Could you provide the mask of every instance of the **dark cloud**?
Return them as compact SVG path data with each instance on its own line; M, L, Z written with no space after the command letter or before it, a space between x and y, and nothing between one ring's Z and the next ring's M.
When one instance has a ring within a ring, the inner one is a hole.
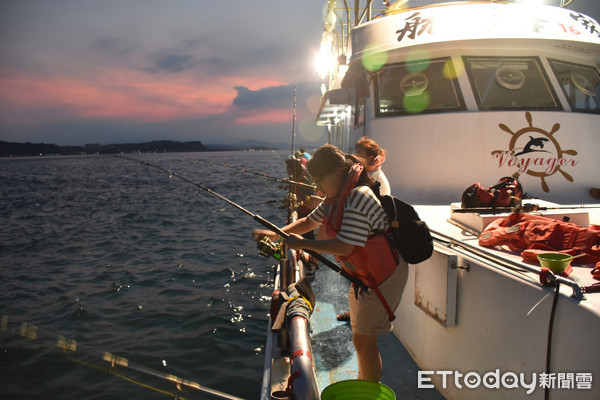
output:
M318 96L320 85L320 81L309 81L293 84L262 88L254 91L243 86L234 87L238 93L231 104L237 109L242 110L287 109L293 107L294 88L296 88L296 95L297 111L301 113L306 111L306 106L310 97Z
M156 67L161 71L176 73L192 68L196 63L194 56L187 54L168 54L158 59L156 63Z
M201 59L200 60L198 66L205 74L209 75L223 73L229 73L236 68L232 68L238 63L219 57L206 57Z
M240 86L234 88L239 93L233 101L233 105L240 109L258 109L281 108L283 107L288 108L292 101L293 97L293 85L286 85L284 86L270 87L257 90L251 90L246 87Z

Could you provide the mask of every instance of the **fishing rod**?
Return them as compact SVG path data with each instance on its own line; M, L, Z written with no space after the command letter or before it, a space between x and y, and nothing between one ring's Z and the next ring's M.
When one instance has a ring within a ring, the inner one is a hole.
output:
M308 187L313 189L317 188L314 185L296 181L290 179L282 178L277 178L269 175L265 173L256 172L248 170L244 168L238 168L230 166L226 164L221 164L210 161L196 160L198 162L207 164L211 165L215 165L236 170L245 173L249 173L257 176L266 178L274 180L281 183L293 184L301 186Z
M222 195L190 179L175 172L149 162L121 155L117 155L117 157L142 164L142 165L151 167L167 173L172 177L174 176L187 182L210 194L215 196L250 216L257 222L276 233L285 240L290 236L277 226L258 215L253 213ZM353 276L328 259L313 250L303 249L304 251L320 261L325 265L353 283L358 287L364 290L368 290L368 286L364 284L361 280Z
M296 85L294 86L293 111L292 128L291 149L291 151L290 156L293 157L294 151L294 142L296 134L295 132L296 116L296 104L297 90Z
M307 187L311 189L317 189L314 185L296 181L290 179L278 178L268 175L268 174L251 171L244 168L236 168L225 164L221 164L210 161L196 160L198 162L205 163L211 165L215 165L237 170L243 172L249 173L257 176L274 180L281 183L289 184L290 187L288 195L286 199L279 201L288 205L279 206L282 209L288 207L289 211L288 216L289 221L289 214L294 209L301 206L306 203L311 201L311 197L307 196L303 199L299 199L293 192L293 185ZM247 204L251 206L255 204ZM278 187L282 189L282 186ZM274 200L269 202L275 202Z
M453 209L452 212L457 213L468 213L493 214L519 212L531 212L551 210L578 209L585 209L600 208L600 206L587 206L583 205L579 206L568 206L546 207L533 203L528 203L520 206L510 207L489 207L461 208Z
M0 331L2 335L10 333L36 343L40 343L43 349L48 350L78 364L104 372L135 384L177 399L183 400L182 394L184 390L193 390L214 396L216 398L227 400L243 400L242 398L219 391L179 377L152 369L143 365L134 363L127 359L108 352L102 352L101 356L85 352L78 348L77 340L65 338L61 335L53 335L48 332L43 332L36 326L26 322L10 321L8 315L3 315L1 320ZM124 371L134 371L166 382L170 386L174 384L177 391L173 393L172 388L168 390L162 389L143 382L126 375ZM14 329L10 325L15 325Z

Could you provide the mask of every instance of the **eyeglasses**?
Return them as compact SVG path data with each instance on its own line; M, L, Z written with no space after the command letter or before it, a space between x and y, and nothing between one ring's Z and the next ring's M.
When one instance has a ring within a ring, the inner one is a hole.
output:
M335 172L331 172L329 173L324 175L318 178L313 178L314 183L318 186L320 186L322 181L328 176L334 174L335 174Z

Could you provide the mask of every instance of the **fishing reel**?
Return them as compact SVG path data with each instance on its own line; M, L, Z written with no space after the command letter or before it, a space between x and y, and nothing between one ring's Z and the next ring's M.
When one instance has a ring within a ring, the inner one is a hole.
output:
M279 261L283 256L283 251L281 241L279 241L276 243L272 242L268 237L264 237L264 238L257 242L257 246L258 250L260 256L262 256L266 258L273 257Z
M291 206L294 210L302 206L311 202L311 196L305 196L303 200L300 200L296 194L290 193L289 193L285 200L283 205L279 206L279 209L284 209L290 206L291 204Z

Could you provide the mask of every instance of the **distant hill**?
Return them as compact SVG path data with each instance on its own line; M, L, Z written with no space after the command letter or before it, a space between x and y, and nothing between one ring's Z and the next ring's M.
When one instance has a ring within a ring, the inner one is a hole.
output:
M209 151L200 141L181 142L164 140L162 141L155 141L143 143L136 143L114 144L105 145L95 144L86 144L84 148L93 153L107 154L126 153L148 153L171 152L194 152Z
M162 140L164 141L154 141L142 143L108 144L109 145L93 144L87 144L83 147L79 146L59 146L54 144L38 143L17 143L0 141L0 157L27 156L70 155L112 154L127 153L150 153L173 152L192 152L215 151L243 150L250 148L265 150L275 149L264 146L224 145L223 146L213 145L206 146L199 141L189 141L185 142Z

